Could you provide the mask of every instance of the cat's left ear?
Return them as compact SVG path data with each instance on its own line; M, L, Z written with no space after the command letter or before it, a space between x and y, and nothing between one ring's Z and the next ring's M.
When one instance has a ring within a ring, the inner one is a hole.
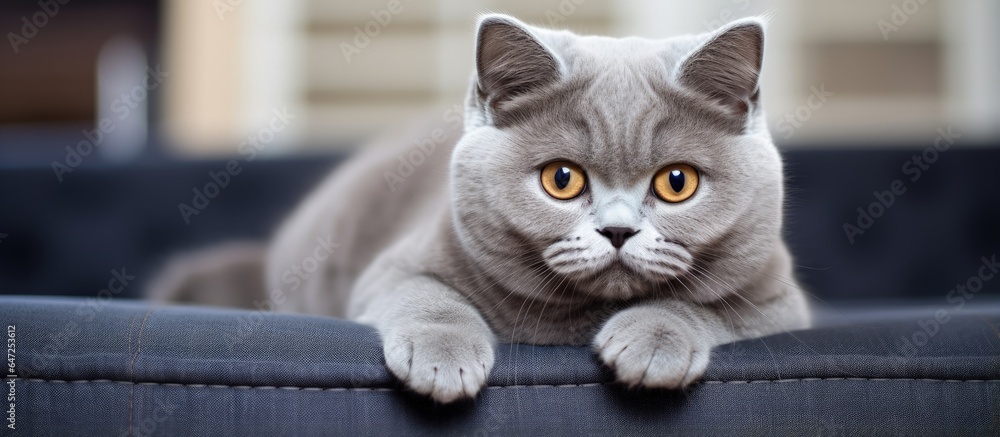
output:
M729 112L738 116L745 116L758 98L758 84L763 58L764 36L764 23L761 19L752 18L735 21L715 32L710 38L681 62L675 74L680 84L713 100Z

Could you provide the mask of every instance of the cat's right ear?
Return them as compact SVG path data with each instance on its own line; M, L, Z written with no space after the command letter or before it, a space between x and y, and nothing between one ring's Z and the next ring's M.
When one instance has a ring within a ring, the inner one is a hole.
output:
M495 116L503 112L506 106L518 97L537 91L558 81L560 77L560 64L556 56L534 35L527 25L512 17L499 14L489 14L481 17L478 24L476 50L477 94L484 108L488 108Z

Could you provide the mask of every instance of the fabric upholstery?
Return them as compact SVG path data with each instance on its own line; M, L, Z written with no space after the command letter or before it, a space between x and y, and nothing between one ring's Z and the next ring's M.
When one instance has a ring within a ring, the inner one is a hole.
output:
M501 344L487 387L476 401L442 407L406 391L384 368L378 336L368 327L337 319L206 308L158 307L136 303L87 301L82 299L0 297L0 320L17 326L18 427L32 435L292 435L315 434L378 435L394 434L485 435L518 433L563 435L686 434L770 435L778 433L816 434L996 434L1000 427L1000 306L969 307L942 324L921 348L906 350L901 339L922 330L920 322L934 317L934 309L870 312L857 317L842 312L818 328L719 346L704 380L685 392L631 390L618 385L587 348Z

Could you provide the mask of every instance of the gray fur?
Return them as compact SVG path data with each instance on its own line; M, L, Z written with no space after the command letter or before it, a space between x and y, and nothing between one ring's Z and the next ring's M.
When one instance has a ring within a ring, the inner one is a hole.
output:
M477 73L466 102L464 132L458 141L443 146L396 191L387 192L382 174L395 168L397 155L413 149L409 141L363 154L334 175L307 200L277 234L268 256L268 290L285 290L282 309L346 317L375 326L382 337L387 367L410 387L441 402L476 396L492 366L496 341L538 344L590 345L622 382L631 386L681 388L698 380L707 366L711 347L735 340L806 327L810 320L805 300L792 275L790 257L781 239L783 182L781 160L767 130L757 96L764 23L742 19L715 32L660 41L583 36L531 27L501 14L481 18L477 44ZM650 193L650 183L657 170L674 163L686 163L699 169L702 182L693 198L670 205ZM588 187L580 197L564 201L549 197L539 185L539 169L553 160L571 160L587 171ZM314 251L314 240L327 236L341 244L320 269L289 291L288 271ZM609 225L639 229L618 251L596 230Z

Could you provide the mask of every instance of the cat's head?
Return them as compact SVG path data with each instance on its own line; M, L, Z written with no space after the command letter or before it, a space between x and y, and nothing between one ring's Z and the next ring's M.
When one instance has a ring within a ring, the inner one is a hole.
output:
M477 32L475 77L466 104L466 130L451 159L451 189L454 224L463 249L493 277L514 292L529 294L571 290L599 298L626 299L669 290L702 302L714 300L759 275L780 242L782 190L781 160L767 130L759 100L758 84L763 55L763 21L743 19L710 33L660 40L596 37L536 28L504 15L482 16Z

